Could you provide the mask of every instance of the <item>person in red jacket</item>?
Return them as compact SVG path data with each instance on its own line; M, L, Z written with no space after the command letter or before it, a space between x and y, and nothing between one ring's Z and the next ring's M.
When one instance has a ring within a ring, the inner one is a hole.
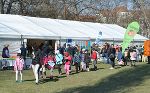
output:
M69 74L70 70L69 70L72 58L71 57L68 52L65 52L64 55L65 64L64 68L67 76L69 76Z
M96 72L97 69L97 65L96 67L97 61L97 51L94 49L93 48L91 57L93 60L94 69Z

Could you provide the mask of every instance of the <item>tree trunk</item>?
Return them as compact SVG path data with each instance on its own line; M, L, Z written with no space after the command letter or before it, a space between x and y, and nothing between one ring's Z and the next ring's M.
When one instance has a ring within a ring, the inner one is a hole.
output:
M4 14L4 1L2 0L0 1L1 5L1 14Z

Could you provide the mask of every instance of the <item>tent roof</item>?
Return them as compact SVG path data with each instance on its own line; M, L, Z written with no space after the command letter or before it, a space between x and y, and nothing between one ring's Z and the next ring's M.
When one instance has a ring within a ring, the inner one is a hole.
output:
M81 40L96 39L100 30L102 33L102 39L107 40L111 40L116 39L123 40L126 29L114 24L105 24L86 22L75 21L65 20L56 19L44 18L30 17L26 16L14 15L4 14L0 14L0 37L3 38L20 38L22 34L23 39L24 38L31 39L79 39ZM148 39L138 34L137 34L134 39L136 41L143 41Z
M85 39L89 39L88 35L84 35L84 34L78 31L73 29L75 27L71 27L67 25L63 24L62 24L59 22L60 20L45 18L40 18L30 17L26 17L24 16L25 19L28 20L33 23L36 24L36 25L41 27L53 33L54 33L59 36L63 39L69 39L67 38L78 39L83 39L81 40Z
M107 27L113 29L119 33L124 37L124 35L126 31L126 29L122 27L115 24L103 24ZM136 34L136 36L134 38L135 41L142 41L147 40L149 39L145 37L138 34ZM123 39L123 38L122 37L122 39Z

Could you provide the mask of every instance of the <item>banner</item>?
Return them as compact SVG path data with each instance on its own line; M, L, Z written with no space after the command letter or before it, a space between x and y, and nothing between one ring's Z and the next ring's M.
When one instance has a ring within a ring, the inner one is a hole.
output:
M129 24L128 25L128 26L124 36L124 39L122 45L122 52L123 54L125 50L133 39L135 35L136 35L140 28L140 24L139 26L138 22L133 22Z
M102 44L102 32L100 30L96 39L95 44L99 44L98 45Z

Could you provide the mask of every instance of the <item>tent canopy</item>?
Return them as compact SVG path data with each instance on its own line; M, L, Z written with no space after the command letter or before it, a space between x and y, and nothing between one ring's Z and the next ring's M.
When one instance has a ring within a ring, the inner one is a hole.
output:
M100 30L102 33L102 37L100 37L104 40L112 40L114 39L123 40L126 29L117 25L113 24L104 24L88 22L73 21L67 20L54 19L46 18L42 18L23 16L18 15L0 14L0 38L20 38L22 35L22 38L31 39L56 39L54 40L61 39L74 39L83 40L96 39ZM134 41L144 41L148 39L138 34L137 34L134 39Z

